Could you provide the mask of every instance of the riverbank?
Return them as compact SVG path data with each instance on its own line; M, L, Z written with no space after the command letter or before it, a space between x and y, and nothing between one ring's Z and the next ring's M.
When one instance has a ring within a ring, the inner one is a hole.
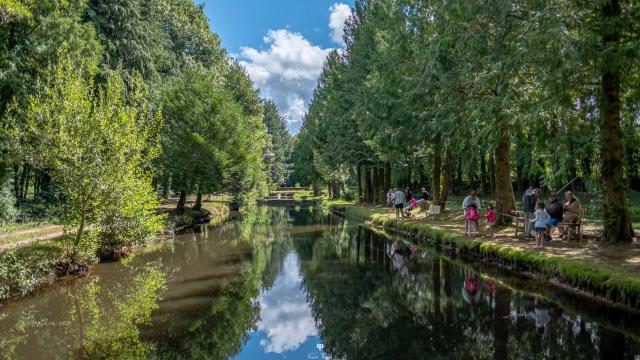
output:
M331 206L332 211L358 221L368 221L377 226L412 236L419 241L433 244L438 247L445 248L462 258L472 261L490 262L504 270L552 282L578 290L614 303L620 304L636 309L640 309L640 251L637 244L624 247L601 247L596 243L581 245L572 242L560 241L553 242L543 250L535 250L531 243L518 240L512 235L512 228L500 228L495 239L465 237L459 225L448 221L438 221L434 219L417 218L396 220L394 216L387 214L384 208L349 204Z
M70 271L62 259L66 252L65 237L73 234L53 233L48 237L25 238L0 251L0 305L10 300L25 296L39 289L54 285L63 280L67 280L87 275L93 267L102 262L117 261L131 253L160 242L173 235L190 227L212 222L224 222L228 213L228 208L224 199L203 201L202 210L194 210L188 207L183 214L176 214L171 200L165 203L157 211L168 214L163 233L141 245L116 249L106 255L98 254L95 260L83 263Z

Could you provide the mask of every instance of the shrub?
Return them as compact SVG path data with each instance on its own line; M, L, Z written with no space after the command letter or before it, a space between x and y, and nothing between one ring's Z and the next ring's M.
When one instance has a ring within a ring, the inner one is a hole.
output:
M18 214L18 210L15 206L16 199L12 191L12 181L7 181L3 184L0 184L0 225L4 226L8 223L14 222Z

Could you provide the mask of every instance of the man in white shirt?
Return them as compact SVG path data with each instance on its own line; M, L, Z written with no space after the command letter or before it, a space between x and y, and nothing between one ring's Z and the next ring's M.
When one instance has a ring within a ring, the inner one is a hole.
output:
M396 188L395 191L395 202L396 216L397 220L401 214L403 218L405 217L403 211L405 196L403 192L400 189Z

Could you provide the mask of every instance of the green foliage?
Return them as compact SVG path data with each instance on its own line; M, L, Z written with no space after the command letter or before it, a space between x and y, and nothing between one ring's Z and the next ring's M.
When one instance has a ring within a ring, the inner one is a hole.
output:
M244 87L236 83L231 89L224 70L235 74L231 77L236 80L243 75L237 73L241 69L232 67L225 69L221 63L219 67L209 69L199 66L185 71L181 77L172 81L163 95L163 112L165 123L161 138L164 151L158 162L163 176L171 176L173 187L187 194L228 191L234 196L234 207L238 208L254 202L258 192L263 192L266 181L263 160L264 151L267 141L266 127L260 119L261 109L250 106L257 98L245 76ZM247 104L243 99L250 99Z
M13 185L11 181L6 181L4 184L0 183L0 225L5 226L9 223L13 222L16 218L18 214L17 208L15 206L16 199L12 191L13 189Z
M0 254L0 300L7 300L16 296L23 296L33 291L39 287L50 283L55 276L54 269L59 257L63 254L63 249L58 243L50 243L48 244L38 244L7 251Z
M110 245L123 245L142 240L158 230L161 218L154 214L154 204L147 165L158 153L156 129L160 124L159 114L148 111L144 98L144 86L140 81L127 97L123 83L117 75L109 77L105 86L94 87L91 73L78 72L68 61L63 61L58 68L55 77L31 97L25 116L27 120L26 131L29 136L31 146L29 153L33 165L49 168L65 198L63 223L70 228L75 228L75 235L70 247L70 255L73 260L81 248L90 249L84 231L90 224L98 227L98 241ZM116 236L112 234L116 229L123 230Z
M264 122L271 137L271 141L265 154L265 163L269 169L270 183L281 186L285 186L290 176L289 164L289 160L291 156L292 146L291 136L288 132L286 118L280 114L274 102L267 100L264 104Z
M608 228L622 228L620 240L628 240L628 206L624 200L624 185L640 184L637 168L638 146L638 114L637 70L640 65L637 24L640 20L635 2L584 2L568 0L540 1L490 1L483 3L464 1L363 0L356 2L353 14L346 24L346 50L328 56L297 142L292 180L310 184L310 180L319 178L330 183L340 180L342 168L363 187L370 183L377 192L383 183L378 176L361 175L356 169L391 167L391 183L434 186L434 200L445 200L449 192L462 193L473 187L495 194L498 213L513 210L513 187L517 193L532 184L541 185L548 190L560 188L576 177L572 190L610 193L603 203L613 219ZM612 95L617 109L604 122L603 76L609 72L621 91Z

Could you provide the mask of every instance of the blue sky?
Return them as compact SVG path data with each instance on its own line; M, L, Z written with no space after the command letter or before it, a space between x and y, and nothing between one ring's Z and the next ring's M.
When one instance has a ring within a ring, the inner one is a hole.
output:
M219 34L226 49L244 65L264 97L271 98L278 106L282 114L286 116L289 122L289 130L293 133L297 132L321 70L324 59L330 50L343 47L341 39L344 19L349 15L354 0L196 0L197 3L206 3L205 12L209 19L213 31Z

